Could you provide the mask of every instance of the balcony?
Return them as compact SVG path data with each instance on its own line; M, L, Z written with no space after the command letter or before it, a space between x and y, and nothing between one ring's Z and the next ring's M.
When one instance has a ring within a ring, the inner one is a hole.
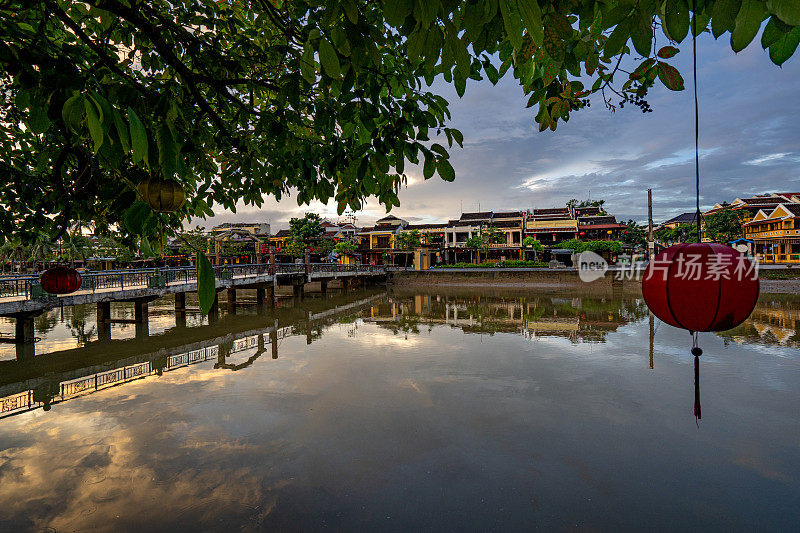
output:
M768 238L782 237L786 237L795 236L800 237L800 229L777 229L779 230L774 230L755 232L746 232L744 237L752 239L759 238L765 239Z

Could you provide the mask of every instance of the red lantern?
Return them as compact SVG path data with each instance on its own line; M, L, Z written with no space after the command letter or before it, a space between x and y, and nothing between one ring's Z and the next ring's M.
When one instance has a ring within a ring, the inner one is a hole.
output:
M41 275L40 282L43 290L52 294L68 294L76 291L80 288L82 280L81 275L74 269L62 266L57 266L47 270Z
M670 247L658 254L648 266L642 284L642 291L646 304L657 317L668 324L694 332L701 331L721 331L730 329L742 323L752 312L759 295L759 283L756 270L748 259L731 247L713 243L698 244L681 244Z

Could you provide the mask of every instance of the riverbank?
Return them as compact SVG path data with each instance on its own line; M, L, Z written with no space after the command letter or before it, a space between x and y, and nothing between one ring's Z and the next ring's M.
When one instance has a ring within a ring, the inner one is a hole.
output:
M619 292L641 292L641 282L634 279L617 279L616 273L610 271L602 278L588 283L581 280L575 269L458 269L393 272L388 281L391 286L406 288L439 287L463 287L467 288L490 287L509 289L541 289L549 292L568 291L578 289L592 293ZM761 279L761 292L767 294L800 294L800 279Z

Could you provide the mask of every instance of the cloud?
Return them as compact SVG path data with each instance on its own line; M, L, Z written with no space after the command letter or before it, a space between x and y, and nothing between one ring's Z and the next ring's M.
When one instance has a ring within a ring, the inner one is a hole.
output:
M753 165L775 164L775 163L783 161L800 161L800 157L794 156L790 153L783 152L781 153L777 153L769 154L744 162L744 164Z
M644 114L630 105L611 114L596 97L591 108L581 110L554 132L538 132L532 109L526 109L526 96L510 74L496 85L469 80L466 95L459 99L450 85L437 82L431 87L451 102L451 126L463 131L465 147L451 149L451 161L458 175L454 183L445 183L437 176L425 181L419 169L409 166L409 181L398 193L402 204L392 212L407 220L434 222L457 218L463 210L521 209L558 206L573 198L605 199L608 210L622 218L645 219L647 188L653 189L655 219L662 220L694 208L694 104L691 88L691 47L687 44L671 62L684 74L688 91L672 92L657 84L647 98L655 112ZM735 56L726 40L714 41L708 34L698 38L701 172L701 205L705 207L737 197L797 188L800 184L800 108L791 104L800 92L800 58L794 57L778 69L756 43ZM236 214L222 213L209 222L270 218L275 229L286 226L289 218L313 209L336 219L335 204L297 207L294 197L277 202L267 197L263 209L243 208ZM367 225L384 215L385 209L372 198L358 216L358 224Z

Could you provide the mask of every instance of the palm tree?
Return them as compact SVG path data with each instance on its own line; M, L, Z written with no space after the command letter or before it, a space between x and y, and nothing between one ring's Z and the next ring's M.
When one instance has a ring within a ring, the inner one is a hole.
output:
M39 233L33 241L28 247L28 256L33 262L35 271L37 262L41 262L42 270L45 270L47 262L53 259L54 246L50 236L44 233Z

